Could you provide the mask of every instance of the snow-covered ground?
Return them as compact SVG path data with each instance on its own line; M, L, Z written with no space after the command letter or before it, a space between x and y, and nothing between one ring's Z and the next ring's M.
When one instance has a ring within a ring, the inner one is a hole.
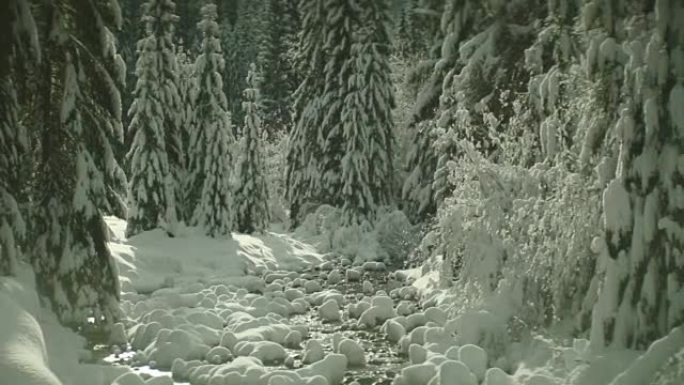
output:
M491 306L467 312L454 312L454 304L463 299L456 293L432 291L438 281L434 271L387 272L384 263L368 263L357 265L317 253L314 247L282 234L267 233L261 236L234 235L232 239L216 240L200 235L189 229L173 239L160 231L145 232L127 241L122 233L126 222L113 218L106 218L113 234L110 246L120 269L123 321L115 326L107 344L109 364L95 362L83 338L60 326L54 317L39 305L29 269L22 269L19 277L0 279L0 383L4 385L124 385L189 383L195 385L329 385L367 383L353 376L367 366L382 368L383 362L375 359L368 340L381 339L395 357L404 357L395 362L396 376L376 380L377 384L410 385L523 385L642 385L651 384L658 371L684 348L684 329L676 329L642 353L625 349L593 351L588 340L564 339L561 335L524 333L516 342L508 342L506 334L510 332L497 314L506 306ZM682 383L682 368L670 363L668 373L660 373L661 385ZM319 332L315 325L333 325L328 338ZM496 358L490 354L492 347L501 346ZM352 292L337 289L354 286Z

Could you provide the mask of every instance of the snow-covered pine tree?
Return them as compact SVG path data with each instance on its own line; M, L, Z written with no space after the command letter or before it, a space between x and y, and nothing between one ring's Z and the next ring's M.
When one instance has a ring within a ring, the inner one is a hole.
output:
M34 215L33 229L35 236L32 257L38 291L50 300L53 309L64 324L84 325L89 317L94 317L96 323L111 322L118 317L119 286L116 266L107 246L107 229L102 217L110 175L120 172L110 145L110 140L122 140L120 89L125 76L123 61L116 51L115 40L110 28L121 25L120 10L116 1L61 0L36 4L37 15L50 16L49 23L39 23L42 49L41 60L37 81L41 84L34 101L38 115L34 117L35 127L40 133L41 146L35 176Z
M351 52L354 41L354 34L361 26L361 10L356 3L348 0L325 0L324 7L326 11L325 26L323 32L325 61L325 65L323 74L325 81L319 107L323 115L323 119L317 127L316 135L321 149L321 155L316 158L320 171L320 186L317 190L317 197L320 203L328 204L334 207L340 207L344 205L341 161L347 150L344 133L344 126L349 116L345 115L343 106L346 98L350 91L350 81L354 73L354 69L347 60L351 57Z
M250 63L258 61L260 46L265 37L265 29L266 23L265 12L266 1L245 0L238 3L237 15L233 29L233 40L231 45L230 58L232 62L229 67L235 71L233 79L236 83L230 86L235 88L224 91L232 94L229 100L229 110L234 121L243 121L242 100L242 92L247 86L245 82L249 68Z
M263 80L261 93L264 111L264 129L270 133L285 128L291 122L290 111L290 100L296 86L294 67L294 63L290 54L290 47L294 45L297 28L295 16L289 13L287 7L287 0L268 0L265 7L264 33L257 62L260 64Z
M266 182L262 146L263 136L261 115L262 111L259 88L261 81L255 65L252 63L247 79L248 88L244 90L243 107L245 116L241 151L242 156L238 165L238 174L236 190L234 196L236 215L236 228L239 232L246 233L260 232L266 229L269 223L268 191Z
M34 55L39 52L35 24L27 2L20 0L9 0L0 4L0 276L15 274L20 243L24 239L26 227L24 217L17 203L23 194L22 187L26 184L28 176L23 170L29 146L26 128L19 120L20 107L17 93L16 76L17 66L28 64L32 51Z
M188 158L190 137L192 129L194 126L195 113L194 96L198 91L194 88L197 84L194 80L194 62L190 59L190 54L180 43L177 48L178 78L178 91L180 103L180 107L179 130L184 162L182 166L183 175L179 184L183 188L183 183L187 178ZM187 210L183 209L184 218L187 219ZM180 194L178 198L183 199L184 194ZM180 206L184 208L184 204Z
M324 70L325 66L324 47L324 30L326 13L325 0L301 0L300 9L302 20L302 28L298 45L299 49L296 59L297 68L302 80L294 95L293 119L295 123L289 144L287 159L286 184L286 196L290 206L290 214L291 224L294 228L299 224L306 212L305 207L306 203L314 203L318 201L318 190L321 177L318 162L322 150L319 144L317 131L323 120L321 104L321 96L324 85Z
M136 97L128 111L132 118L128 130L134 134L130 150L127 156L130 167L129 206L126 234L130 236L156 228L163 228L172 235L178 220L178 209L179 179L182 168L182 146L179 133L179 121L180 101L178 91L178 71L173 40L174 23L179 19L174 13L175 5L171 0L148 0L143 7L143 21L146 25L146 35L138 43L138 60L136 64L136 72L138 79L135 90Z
M609 343L616 347L633 347L642 348L684 322L684 214L684 169L681 164L684 151L684 25L681 21L684 5L681 1L658 0L648 6L637 0L622 0L610 3L591 1L585 7L585 25L587 29L600 27L605 33L596 44L588 48L589 68L598 68L612 62L623 68L623 81L614 92L620 92L620 114L615 126L620 143L616 175L604 191L605 241L608 257L604 261L605 276L599 299L594 308L591 343L599 347ZM630 26L630 30L622 30L623 26Z
M342 132L345 149L341 160L342 170L342 194L343 208L347 220L351 223L357 223L365 220L372 221L379 206L386 205L391 201L393 185L392 180L392 149L394 140L391 113L394 106L393 88L389 63L390 45L389 25L391 20L386 0L360 0L358 4L360 11L360 22L366 27L358 30L345 67L350 71L348 79L343 79L343 85L349 88L342 93L346 96L341 108Z
M231 168L230 146L233 141L231 119L222 85L222 74L224 62L219 38L220 34L219 27L216 21L217 15L216 5L210 1L201 8L202 20L197 24L203 36L200 54L195 61L195 79L197 92L194 101L195 109L195 125L190 136L188 181L186 187L187 197L185 201L187 206L193 213L191 224L201 226L208 236L218 236L229 235L233 227L232 219Z

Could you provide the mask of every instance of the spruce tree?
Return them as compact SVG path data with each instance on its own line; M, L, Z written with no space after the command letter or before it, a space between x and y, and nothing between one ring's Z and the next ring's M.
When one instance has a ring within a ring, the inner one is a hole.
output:
M136 97L132 104L129 113L131 117L129 131L135 134L127 157L130 166L129 205L126 234L130 236L156 228L164 228L172 235L178 220L177 198L182 158L180 138L178 131L180 102L178 92L178 71L173 40L174 23L179 19L174 13L175 5L171 0L149 0L143 7L143 21L146 26L146 36L138 42L138 60L136 64L136 72L138 79L135 91Z
M349 221L354 222L373 219L378 207L389 203L392 193L392 149L393 143L392 110L394 103L389 64L390 44L389 26L390 16L386 0L362 0L358 2L361 11L361 22L368 27L360 29L351 48L350 57L345 66L350 71L349 78L343 85L348 87L341 113L344 143L346 147L342 161L342 194L343 208Z
M288 12L286 0L268 0L265 6L264 15L264 33L257 61L260 65L264 80L262 84L262 96L264 112L264 128L270 133L285 128L291 122L290 111L290 98L297 85L294 67L294 61L290 54L290 50L294 43L298 26L294 15Z
M351 57L352 46L354 41L354 33L361 25L360 16L360 10L355 3L347 0L325 0L326 17L323 35L324 40L325 64L323 75L325 81L319 107L323 114L321 123L317 126L316 134L322 154L316 158L319 164L320 180L320 186L317 190L318 199L322 203L340 207L344 206L341 161L347 150L344 134L344 126L348 118L343 108L347 96L350 91L350 81L354 74L354 69L347 60Z
M244 97L243 107L245 116L241 152L242 156L238 166L238 183L235 194L236 210L236 227L239 232L246 233L261 232L267 228L269 222L268 197L268 192L266 183L262 145L263 138L261 113L262 109L259 89L261 80L254 64L252 64L246 81L249 87L244 91Z
M41 87L34 97L37 114L32 121L40 134L41 146L35 175L37 188L33 200L35 204L33 227L36 237L33 241L32 259L39 293L48 298L59 319L67 325L84 325L89 317L94 317L96 323L111 322L118 317L119 286L116 265L107 247L107 232L102 213L107 204L106 193L113 174L121 173L109 142L123 138L119 89L125 78L123 60L116 52L115 39L110 28L122 25L116 0L95 2L84 0L63 1L39 4L36 8L37 20L47 16L52 23L40 23L41 53L42 58L37 79Z
M302 218L306 203L319 202L318 191L321 178L318 160L322 153L322 148L318 140L318 129L323 119L322 101L321 96L324 86L324 70L325 64L324 47L325 43L324 32L326 13L325 0L302 0L300 4L300 10L302 18L302 28L298 45L299 49L296 59L297 69L303 79L294 94L293 118L295 125L290 139L287 157L286 186L286 196L290 205L291 226L296 227Z
M15 274L20 245L26 234L26 219L19 208L19 202L24 194L22 189L27 183L28 177L24 165L27 158L29 147L28 136L25 125L20 122L20 104L17 89L17 73L36 58L39 49L37 45L35 24L27 2L19 0L10 0L0 4L0 276Z
M221 49L219 27L216 21L217 17L216 5L212 1L201 8L202 19L197 25L203 36L201 51L195 62L196 83L195 87L197 91L194 102L196 110L195 119L195 126L191 132L189 152L189 171L186 189L187 194L186 203L193 213L191 224L201 226L208 236L229 235L232 228L232 201L230 181L231 171L230 167L231 161L230 146L233 141L230 113L228 111L227 101L223 90L221 73L224 67L224 60Z
M192 129L194 126L195 113L194 96L198 91L194 88L197 84L194 80L194 62L190 59L190 54L181 44L177 48L178 78L178 91L180 103L179 134L184 162L182 166L184 174L180 181L186 181L187 175L189 144ZM188 218L185 210L183 210L184 218ZM179 194L179 198L183 198L183 194Z
M684 170L682 166L684 119L681 108L684 104L684 29L678 15L684 14L684 5L680 2L656 2L656 8L645 7L637 0L624 0L597 6L598 14L586 18L584 27L589 31L599 28L601 32L587 50L587 70L592 77L603 71L618 75L612 79L620 79L606 94L619 96L619 116L613 128L620 141L615 178L608 184L603 194L605 244L608 256L605 260L603 283L594 311L592 329L592 343L599 347L609 343L618 348L631 347L642 348L684 322L682 303L684 296L684 249L681 230L684 226L684 217L682 213ZM634 26L629 35L619 33L619 25ZM613 102L608 97L603 102Z

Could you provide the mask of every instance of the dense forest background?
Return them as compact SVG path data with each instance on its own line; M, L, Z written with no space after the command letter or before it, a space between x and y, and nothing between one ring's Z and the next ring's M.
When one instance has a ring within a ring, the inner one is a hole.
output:
M439 270L443 285L465 293L464 308L494 296L510 307L510 326L560 327L576 335L590 335L593 344L643 348L684 320L684 6L680 0L404 0L386 1L304 0L149 1L123 0L7 0L0 5L0 272L10 275L21 260L32 263L39 287L64 322L78 324L94 312L103 319L116 319L117 280L108 251L102 215L128 217L130 235L161 226L173 236L176 221L205 227L210 236L265 230L272 222L293 230L305 226L330 238L330 248L355 255L358 242L372 236L378 256L399 263L409 259Z

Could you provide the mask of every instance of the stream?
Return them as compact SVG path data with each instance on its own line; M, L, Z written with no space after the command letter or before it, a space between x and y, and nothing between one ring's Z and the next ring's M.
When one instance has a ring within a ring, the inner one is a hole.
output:
M362 385L389 385L397 373L408 364L408 357L401 355L396 345L391 344L380 330L380 324L372 328L357 324L357 320L348 318L348 311L343 312L343 320L336 322L326 322L319 317L318 307L312 305L305 313L290 316L288 320L291 325L307 325L309 332L308 338L304 339L298 349L284 348L292 359L287 368L284 362L264 365L266 370L295 369L305 366L302 362L304 354L304 347L309 339L315 339L320 341L326 354L333 352L333 336L338 332L342 337L357 341L364 351L367 365L363 367L347 367L342 384L347 385L355 381ZM373 285L373 293L389 293L403 285L392 279L389 271L368 271L355 267L361 274L361 280L347 281L345 272L347 268L334 262L327 264L323 271L317 267L302 273L301 277L322 282L325 290L335 289L343 295L347 305L357 302L366 295L370 294L368 290L368 281ZM172 377L171 370L152 368L148 365L141 365L135 361L135 353L129 345L123 352L115 346L100 344L93 346L94 355L98 363L106 365L127 366L144 378L165 376ZM326 277L333 268L341 272L341 280L332 284L326 284ZM416 298L399 298L395 295L393 299L395 307L400 300L409 300L418 308ZM175 378L173 384L191 384ZM341 311L348 308L340 306ZM291 287L291 282L287 283Z

